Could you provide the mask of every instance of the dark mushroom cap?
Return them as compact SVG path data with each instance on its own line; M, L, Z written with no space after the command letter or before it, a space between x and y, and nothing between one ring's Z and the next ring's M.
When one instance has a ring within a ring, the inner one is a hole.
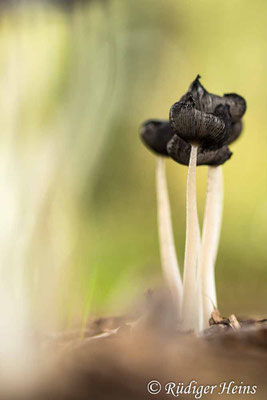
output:
M238 122L232 124L229 137L227 141L227 145L229 145L231 144L238 139L241 134L243 128L243 124L242 121L238 121Z
M170 140L174 134L174 133L168 121L160 120L146 120L142 125L140 129L140 136L144 144L151 150L156 153L164 156L168 156L167 148L167 144Z
M209 93L202 85L199 80L201 75L197 75L196 79L193 81L189 87L188 92L179 100L182 101L186 101L190 95L194 98L196 104L196 108L201 111L206 111L204 112L210 113L214 112L215 109L218 104L222 104L222 97Z
M215 109L214 113L207 113L196 108L196 101L191 95L184 101L180 101L174 104L171 108L169 117L171 126L174 132L187 142L193 144L201 145L204 148L214 149L222 147L226 142L230 134L231 122L229 111L229 106L219 104Z
M234 93L226 94L222 97L208 92L202 85L199 80L201 75L197 75L196 79L192 82L189 88L187 93L182 97L180 101L184 101L188 99L189 95L193 97L195 101L197 110L213 113L219 104L229 105L232 122L236 122L240 120L244 114L246 110L246 102L244 98L239 95Z
M197 165L201 165L218 166L224 164L232 155L232 153L226 145L216 150L208 150L201 147L198 148ZM183 140L179 136L175 134L172 138L167 145L167 151L171 158L180 164L188 166L190 157L191 145Z
M234 93L229 93L231 94L224 94L223 98L224 102L224 104L228 104L230 108L230 112L231 116L233 122L236 122L240 120L244 114L246 110L246 102L244 98L239 95Z
M161 120L148 120L143 123L140 130L140 135L143 142L148 148L157 154L164 156L170 156L182 164L188 165L190 146L188 143L198 144L200 146L198 154L198 165L218 165L222 164L231 157L231 153L226 145L230 144L240 136L242 129L242 123L241 118L244 114L246 110L246 103L243 97L233 93L226 94L222 97L209 93L202 85L199 80L199 74L191 84L187 93L180 100L171 107L170 112L169 121ZM181 141L178 146L177 138L175 138L176 147L166 147L175 134L178 135ZM222 151L218 151L221 147Z

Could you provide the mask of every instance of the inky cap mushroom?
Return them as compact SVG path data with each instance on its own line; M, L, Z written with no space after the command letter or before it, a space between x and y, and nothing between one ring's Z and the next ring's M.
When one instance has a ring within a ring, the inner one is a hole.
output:
M202 146L203 148L214 149L222 147L227 141L229 137L231 126L231 120L229 112L229 106L219 104L215 109L214 113L207 113L196 108L196 102L191 94L185 101L179 101L172 106L170 110L170 123L172 128L175 133L188 143Z
M238 122L232 124L229 137L227 141L227 145L229 145L231 144L238 139L241 134L243 128L243 124L242 121L238 121Z
M215 150L209 150L199 147L198 151L197 160L197 165L201 165L218 166L224 164L227 160L231 158L232 153L227 146L224 146L219 149ZM168 141L167 150L169 155L172 159L180 164L188 166L190 157L191 146L177 135L175 134L169 142Z
M167 144L170 140L174 134L174 133L168 121L158 120L146 120L142 125L140 131L140 136L143 142L148 148L156 153L164 156L168 156L167 148Z
M196 108L200 110L200 111L204 111L209 113L213 113L219 104L229 105L232 122L236 122L240 120L244 114L246 110L246 102L244 98L239 95L234 93L226 94L222 97L208 92L202 85L199 80L201 75L197 75L196 79L192 82L187 93L183 96L180 101L186 101L190 95L194 98L196 104Z
M215 109L218 104L222 104L222 97L209 93L202 85L199 80L201 75L197 75L196 79L193 81L189 87L188 92L179 100L182 101L186 101L190 95L194 98L196 104L196 108L201 111L206 111L204 112L212 113Z
M229 93L231 94L224 94L223 99L223 104L228 104L230 108L230 114L233 122L236 122L240 120L244 114L246 110L246 102L244 98L239 95L234 93Z

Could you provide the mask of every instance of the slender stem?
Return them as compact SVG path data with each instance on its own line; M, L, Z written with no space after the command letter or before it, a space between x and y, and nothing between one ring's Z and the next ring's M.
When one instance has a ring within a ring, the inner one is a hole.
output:
M165 278L169 286L173 299L174 303L177 308L177 315L180 320L180 312L182 300L183 287L176 254L173 233L171 219L171 214L166 181L165 164L164 158L159 156L158 159L156 174L157 198L158 208L158 230L160 246L161 260L163 270Z
M220 234L222 217L223 199L223 183L222 166L218 167L209 167L205 212L204 218L201 255L200 266L200 270L202 285L202 292L203 314L204 328L208 327L210 317L214 307L217 307L217 301L215 279L215 263L218 249Z
M196 145L192 145L191 149L187 180L187 209L186 234L185 257L184 264L183 287L182 318L182 330L192 330L199 331L199 322L201 318L200 312L201 314L202 308L196 303L200 297L197 293L197 267L198 255L200 247L200 234L197 210L196 189L196 176L197 154L198 148Z

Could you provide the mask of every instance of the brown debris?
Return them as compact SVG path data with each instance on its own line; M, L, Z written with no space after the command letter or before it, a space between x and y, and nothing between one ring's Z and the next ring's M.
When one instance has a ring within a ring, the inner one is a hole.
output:
M241 327L241 326L237 319L235 315L234 314L230 316L229 319L230 325L233 330L240 329Z
M212 325L216 325L220 324L228 326L230 325L230 322L228 318L226 318L222 317L218 309L216 308L214 308L214 310L211 315L211 317L209 321L209 325L212 326Z

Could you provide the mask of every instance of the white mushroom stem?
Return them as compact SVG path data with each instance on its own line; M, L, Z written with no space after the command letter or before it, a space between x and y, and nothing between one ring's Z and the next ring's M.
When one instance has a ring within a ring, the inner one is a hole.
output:
M183 291L182 312L182 323L181 328L185 331L190 330L199 331L199 326L202 315L201 316L202 307L196 302L201 298L198 293L197 282L198 275L197 270L197 264L200 245L200 234L197 210L196 187L196 171L198 146L192 144L191 148L190 157L187 180L187 195L186 230L185 261L184 259Z
M214 309L217 305L217 301L215 281L215 263L218 249L221 227L223 203L223 181L222 166L216 167L209 167L208 174L208 179L206 201L203 228L200 267L200 271L202 287L203 318L204 328L207 328L209 324L209 320Z
M166 280L171 292L175 306L177 307L177 316L179 320L182 301L182 297L183 289L181 277L176 254L171 219L171 214L166 180L165 163L165 159L159 155L157 163L156 176L157 203L158 215L158 229L160 248L161 260L163 272Z

